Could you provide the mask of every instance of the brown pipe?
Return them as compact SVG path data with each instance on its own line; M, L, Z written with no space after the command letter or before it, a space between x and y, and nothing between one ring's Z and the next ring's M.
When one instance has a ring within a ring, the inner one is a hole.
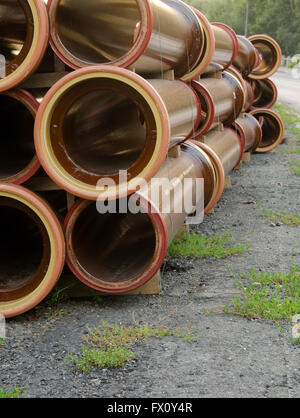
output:
M238 166L242 159L245 147L245 144L243 140L233 129L229 128L225 128L221 131L216 130L210 131L204 138L204 143L210 147L217 155L221 161L224 169L225 175L228 175L234 168Z
M140 178L149 181L161 167L170 146L183 141L195 131L199 122L200 103L192 88L182 81L160 80L147 81L140 76L128 70L112 66L97 66L79 69L64 77L51 88L41 103L36 119L35 128L35 144L38 156L43 167L53 181L74 195L91 200L102 199L96 184L103 179L110 179L116 183L106 190L105 197L115 199L135 192ZM119 170L127 170L127 178L119 179Z
M1 22L0 29L0 43L1 47L0 52L2 54L0 62L0 92L10 89L18 85L26 78L35 71L42 59L47 48L49 36L49 27L47 11L44 2L40 0L2 0L0 6L0 18Z
M210 74L215 74L220 71L223 71L230 67L234 61L238 53L238 40L236 35L232 28L222 23L216 22L210 24L214 35L215 41L215 49L210 65L206 69L204 73L206 77Z
M285 131L283 122L281 118L277 113L270 109L255 109L250 112L251 115L255 117L258 121L262 129L262 139L259 145L254 152L260 153L264 153L269 152L276 148L282 142L284 135L284 131Z
M149 74L174 69L177 78L183 76L195 67L203 50L203 31L198 19L190 7L180 0L128 0L123 3L117 0L87 0L83 5L82 0L49 0L48 6L51 36L51 45L58 56L68 65L74 69L90 65L107 64L114 65L125 68L134 68L137 73Z
M34 120L39 104L37 100L30 94L26 91L17 88L0 94L0 111L1 137L0 170L0 181L11 182L17 184L22 184L34 175L41 166L35 152L33 131L34 129Z
M19 315L33 308L47 296L54 286L59 278L65 261L65 249L63 232L59 222L54 213L47 203L34 193L21 186L7 183L0 183L0 224L1 228L0 243L0 263L1 267L0 282L0 313L6 317L11 317Z
M248 113L245 113L235 121L232 126L236 131L244 142L245 144L245 152L249 151L254 152L260 144L262 137L262 131L261 127L259 123L255 117Z
M215 186L214 168L208 155L200 148L188 141L181 146L181 155L177 158L169 157L163 165L157 175L157 181L149 183L132 197L139 203L140 213L113 213L101 214L97 212L95 203L86 201L78 201L71 209L65 221L65 233L67 245L67 262L73 273L84 283L92 288L102 292L111 293L123 293L139 287L152 278L162 265L169 244L189 213L185 207L176 214L175 206L178 202L177 187L187 178L191 178L193 182L192 192L194 205L203 197L206 205L210 202ZM170 195L170 209L164 213L162 200L165 195ZM196 178L204 179L204 191L201 187L197 197ZM163 183L163 179L172 179L167 186ZM164 185L163 189L159 187L160 183Z
M232 74L226 71L222 72L222 78L201 78L200 81L193 81L192 86L197 93L199 97L201 105L201 121L193 137L194 139L198 139L207 132L216 127L219 123L223 123L226 126L230 126L243 110L245 101L245 94L242 86L238 79Z
M237 34L238 44L238 52L237 56L233 62L233 66L244 76L242 77L247 77L253 70L258 64L259 57L257 49L254 46L246 37Z
M276 102L278 97L278 91L276 86L272 80L268 79L262 80L250 80L251 84L254 94L254 100L252 106L253 109L262 108L272 108Z
M260 60L257 65L252 71L249 75L249 78L258 80L259 79L263 79L270 78L279 68L281 64L282 60L282 54L281 49L279 45L274 39L267 35L253 35L248 38L249 40L257 50L260 56Z

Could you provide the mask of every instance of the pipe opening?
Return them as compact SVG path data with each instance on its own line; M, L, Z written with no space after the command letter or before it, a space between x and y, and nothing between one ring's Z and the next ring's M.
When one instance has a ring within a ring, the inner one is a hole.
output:
M75 178L88 184L95 185L101 176L111 176L118 185L119 179L119 170L128 170L128 179L138 175L151 159L155 148L157 135L156 124L152 110L144 98L132 87L122 82L104 77L86 80L76 84L60 97L52 115L50 127L50 140L56 157L65 170Z
M26 57L31 47L34 31L33 17L32 12L27 0L2 0L0 7L0 19L1 23L0 28L0 53L5 57L5 75L3 76L4 69L0 67L0 78L4 78L14 72L22 63Z
M118 0L86 0L83 5L82 0L62 0L56 1L55 12L55 21L52 35L58 44L76 61L81 62L80 66L84 65L108 63L120 58L128 52L138 40L140 32L139 23L142 20L139 2L132 0L128 0L121 2Z
M35 151L33 135L34 123L34 116L31 110L21 101L7 94L0 94L0 115L1 137L0 141L1 145L0 162L0 177L2 180L15 175L19 173L26 168L35 156Z
M255 75L262 75L267 74L271 71L272 71L275 66L277 62L278 57L278 53L275 47L268 41L261 41L257 40L257 41L253 40L252 42L256 49L257 49L259 56L261 60L258 66L253 69L252 74Z
M279 123L276 117L270 114L260 113L256 113L252 115L258 120L260 125L262 129L262 139L259 145L259 148L265 148L270 146L277 142L280 137L281 133L281 128Z
M27 206L19 201L3 196L0 199L0 262L1 267L0 278L0 301L12 300L26 295L36 288L43 279L49 265L50 259L50 241L45 226L37 215Z
M251 83L253 87L255 99L253 104L253 108L269 108L273 106L276 101L277 97L277 91L276 87L272 81L268 79L264 79L266 80L252 80Z
M124 214L118 213L98 214L95 204L89 204L79 215L73 225L71 233L72 259L74 256L77 260L81 274L88 276L88 280L94 284L99 286L107 284L120 282L124 284L126 282L135 281L142 272L147 271L156 251L156 234L152 221L146 213L140 213L136 214L128 213Z

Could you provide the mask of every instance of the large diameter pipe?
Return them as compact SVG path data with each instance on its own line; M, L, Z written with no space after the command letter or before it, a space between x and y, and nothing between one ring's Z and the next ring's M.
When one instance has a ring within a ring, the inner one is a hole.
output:
M83 5L82 0L49 0L48 5L51 35L51 43L54 50L63 61L74 69L89 65L108 64L126 68L134 68L137 73L154 73L174 69L177 78L183 76L194 68L198 61L203 49L203 30L196 15L189 6L180 0L128 0L121 2L117 0L87 0Z
M270 109L255 109L250 112L251 115L255 117L258 121L261 127L262 131L262 139L259 145L254 152L258 153L264 153L269 152L273 150L282 143L285 131L283 122L281 118L277 113Z
M34 121L39 104L37 100L30 94L24 90L17 88L1 93L0 94L0 113L1 137L0 170L0 181L11 182L17 184L22 184L34 175L40 167L40 164L35 151L34 142Z
M262 138L262 129L258 121L255 117L248 113L245 113L235 121L232 126L240 136L242 140L245 144L245 152L254 152L258 147L261 142Z
M252 71L249 75L249 78L254 79L263 79L270 78L279 68L281 64L282 60L282 53L281 49L279 45L274 39L267 35L253 35L248 38L257 50L259 54L260 60L258 64Z
M0 28L0 92L10 89L18 85L26 78L35 71L42 59L47 48L49 36L49 27L47 11L44 1L39 0L2 0L0 6L0 19L1 23Z
M220 71L224 71L232 65L238 53L238 41L237 36L233 29L226 25L218 22L213 22L215 23L211 23L211 28L213 32L215 40L215 49L212 58L211 62L204 72L205 75L214 74Z
M13 317L21 314L31 309L40 303L51 291L59 278L64 265L65 255L64 235L59 222L53 211L46 202L34 193L21 186L7 183L0 183L0 223L1 227L0 246L0 263L1 267L0 280L0 313L6 317Z
M216 153L220 160L222 164L224 169L225 175L228 175L232 170L238 166L242 159L243 154L245 149L244 139L236 133L233 129L229 128L225 128L221 131L215 130L211 131L206 135L204 139L204 143L212 149Z
M243 110L245 101L245 93L239 80L232 74L226 71L222 72L222 78L202 78L198 81L194 80L192 86L198 95L201 103L201 121L192 139L198 139L211 129L215 128L218 124L222 123L226 126L230 126Z
M238 69L238 71L244 76L242 77L247 77L251 73L255 67L259 65L261 59L258 51L255 47L250 41L250 40L243 36L237 34L238 44L238 54L233 62L233 66Z
M226 71L233 75L240 83L242 86L244 92L245 98L244 106L243 110L246 111L250 110L255 99L254 95L254 91L252 86L250 82L248 80L244 79L242 75L234 66L230 66Z
M272 80L268 79L264 79L262 80L250 80L251 84L254 94L254 100L252 104L252 109L263 108L272 108L276 102L278 97L278 91L276 86Z
M201 26L203 30L203 49L196 66L183 76L180 78L185 81L197 80L208 68L213 58L215 52L215 48L216 42L214 32L210 23L206 17L197 9L190 6L196 15L199 20Z
M113 213L101 214L97 211L95 202L79 201L72 207L65 221L65 232L67 247L67 262L72 271L83 283L96 290L107 293L123 293L139 287L144 284L153 277L162 265L169 244L180 227L188 214L186 206L182 204L182 210L177 213L175 207L183 196L178 197L177 188L187 178L192 179L192 195L193 205L203 198L206 205L210 201L215 185L214 169L207 154L189 141L181 146L181 154L179 158L168 158L157 175L157 181L149 183L133 196L139 203L140 213ZM170 196L170 210L165 212L163 208L163 196ZM197 184L196 179L204 179L204 187L197 191ZM167 185L163 181L168 179L172 180Z
M37 114L35 126L35 144L38 156L43 167L53 181L74 195L91 200L101 199L101 194L97 188L97 181L110 178L115 184L108 187L105 193L105 199L115 199L135 192L141 178L147 182L156 174L166 157L169 147L183 141L193 134L199 122L200 102L191 87L182 81L160 80L147 81L140 76L128 70L112 66L95 66L77 70L66 76L53 86L44 97ZM127 177L120 179L119 170L127 171Z

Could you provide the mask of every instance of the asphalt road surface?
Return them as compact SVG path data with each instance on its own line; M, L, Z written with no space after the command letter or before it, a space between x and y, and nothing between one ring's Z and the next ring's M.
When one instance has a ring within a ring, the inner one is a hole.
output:
M300 111L300 69L292 71L290 70L281 68L272 78L277 86L278 90L278 102L282 104L290 106L299 111Z

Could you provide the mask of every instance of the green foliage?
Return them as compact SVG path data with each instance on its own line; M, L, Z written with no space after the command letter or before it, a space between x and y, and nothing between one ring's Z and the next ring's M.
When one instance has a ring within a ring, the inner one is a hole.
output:
M300 0L249 0L249 18L248 35L266 33L278 41L283 51L284 55L293 55L300 52L300 27L299 23L300 17ZM233 28L237 34L244 35L245 31L246 10L247 0L185 0L186 3L192 5L205 14L210 21L219 21L227 24Z
M298 140L300 140L300 114L294 109L288 106L276 103L273 108L281 117L284 123L286 132L289 136L293 137Z
M162 337L171 336L182 338L186 341L191 341L196 338L188 329L183 332L177 330L173 330L161 326L154 328L147 324L141 328L136 322L134 326L126 327L122 325L112 324L103 321L98 327L92 328L87 327L88 334L83 336L83 339L88 346L81 346L81 356L70 353L69 363L74 363L81 372L89 372L92 367L102 368L109 367L118 367L122 366L129 360L134 357L134 353L130 348L136 343L141 342L151 337L162 338Z
M257 272L254 268L244 276L240 273L237 278L234 274L235 286L239 288L240 296L235 297L232 302L232 306L228 306L224 309L226 313L241 315L248 318L282 320L280 319L290 320L292 316L300 312L300 265L291 266L289 271L286 275L280 271L268 273L266 272Z
M233 244L231 234L225 233L222 235L217 234L210 237L195 233L183 234L178 240L174 240L170 245L168 251L168 256L180 256L201 258L212 257L216 259L224 258L242 253L249 249L251 245L249 244Z
M8 391L4 388L1 388L0 386L0 399L7 398L19 398L25 396L23 395L22 394L23 388L16 387L12 390L14 391Z
M291 162L292 166L292 168L291 169L294 174L299 175L300 175L300 161L293 161L295 162Z

